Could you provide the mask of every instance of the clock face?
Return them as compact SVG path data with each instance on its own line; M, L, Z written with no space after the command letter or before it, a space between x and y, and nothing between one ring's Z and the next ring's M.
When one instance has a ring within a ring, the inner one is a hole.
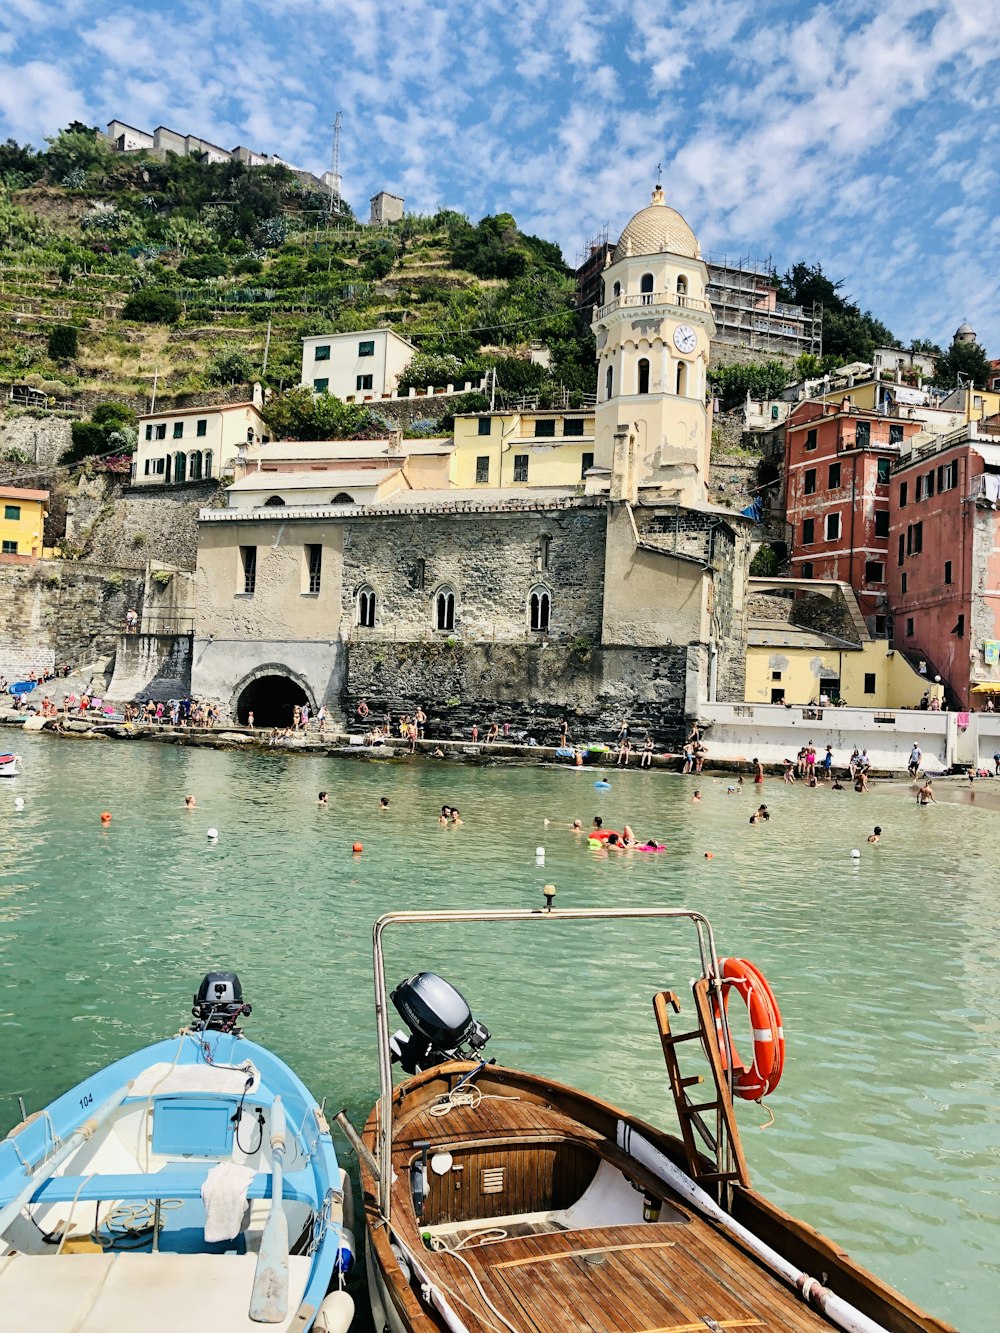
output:
M697 336L695 330L689 325L683 324L676 327L673 334L673 340L677 349L684 354L689 354L693 352L697 344Z

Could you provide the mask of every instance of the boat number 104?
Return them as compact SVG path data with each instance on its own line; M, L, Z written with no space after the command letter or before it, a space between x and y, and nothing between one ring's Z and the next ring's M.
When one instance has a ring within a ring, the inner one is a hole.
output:
M93 1103L93 1094L89 1093L80 1099L80 1107L85 1108Z

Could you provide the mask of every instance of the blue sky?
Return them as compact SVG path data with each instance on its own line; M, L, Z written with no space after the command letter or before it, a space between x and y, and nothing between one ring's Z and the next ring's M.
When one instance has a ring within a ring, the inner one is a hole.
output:
M404 195L411 212L453 207L476 219L488 212L511 211L523 228L560 242L569 261L607 223L613 237L645 201L661 161L668 200L688 218L706 253L818 262L905 340L919 335L945 342L967 317L992 355L1000 357L1000 214L996 165L1000 160L1000 47L995 0L843 0L818 5L774 0L684 0L657 6L622 0L255 0L149 0L141 6L88 0L5 0L0 10L0 136L37 143L73 118L101 125L114 116L150 129L161 123L231 146L244 143L318 171L328 166L333 115L342 109L344 193L366 217L368 196L382 187Z

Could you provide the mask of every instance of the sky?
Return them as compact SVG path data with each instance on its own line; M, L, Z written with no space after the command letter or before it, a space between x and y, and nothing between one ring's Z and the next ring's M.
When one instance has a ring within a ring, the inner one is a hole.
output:
M404 196L410 213L453 208L476 220L489 213L512 212L523 230L557 241L571 264L606 226L612 239L647 201L661 164L667 200L690 221L706 256L770 258L780 272L798 260L818 264L904 341L926 336L946 346L959 322L967 318L992 356L1000 357L1000 186L1000 35L996 0L837 0L824 4L778 0L678 0L669 6L605 0L161 0L134 5L97 0L6 0L0 8L0 136L37 144L73 119L102 125L114 117L150 131L160 124L231 147L244 144L320 173L329 166L334 115L341 110L343 193L364 218L369 196L382 188Z

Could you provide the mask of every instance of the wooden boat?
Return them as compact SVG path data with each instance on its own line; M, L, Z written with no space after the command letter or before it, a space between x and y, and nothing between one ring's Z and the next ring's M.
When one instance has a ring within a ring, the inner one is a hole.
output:
M946 1331L950 1326L928 1315L851 1259L840 1246L772 1204L751 1187L735 1119L733 1095L767 1092L783 1042L777 1005L771 1012L775 1027L756 1031L754 1062L746 1067L734 1046L726 1011L737 960L718 960L711 926L701 914L681 908L393 913L375 925L375 978L381 1094L358 1143L368 1241L368 1282L376 1328L398 1333L702 1333L706 1330L808 1330L838 1327L853 1333ZM679 1123L674 1133L664 1132L602 1100L546 1078L486 1062L480 1051L490 1035L472 1016L462 996L439 977L424 972L398 986L390 998L410 1030L391 1037L381 940L390 925L441 922L528 922L547 930L576 920L681 919L695 924L702 973L693 984L694 1014L676 1031L679 1002L670 990L654 996L654 1010ZM708 1075L682 1071L681 1062L701 1050ZM396 1057L411 1076L394 1089L391 1066ZM757 1025L763 990L750 988L750 1009Z
M241 1333L266 1325L283 1330L345 1333L354 1315L353 1299L339 1287L353 1260L350 1183L338 1162L323 1113L304 1085L276 1055L247 1039L235 1024L249 1009L234 973L211 973L196 994L192 1027L108 1066L17 1125L0 1144L0 1323L5 1333L163 1333L189 1328Z

